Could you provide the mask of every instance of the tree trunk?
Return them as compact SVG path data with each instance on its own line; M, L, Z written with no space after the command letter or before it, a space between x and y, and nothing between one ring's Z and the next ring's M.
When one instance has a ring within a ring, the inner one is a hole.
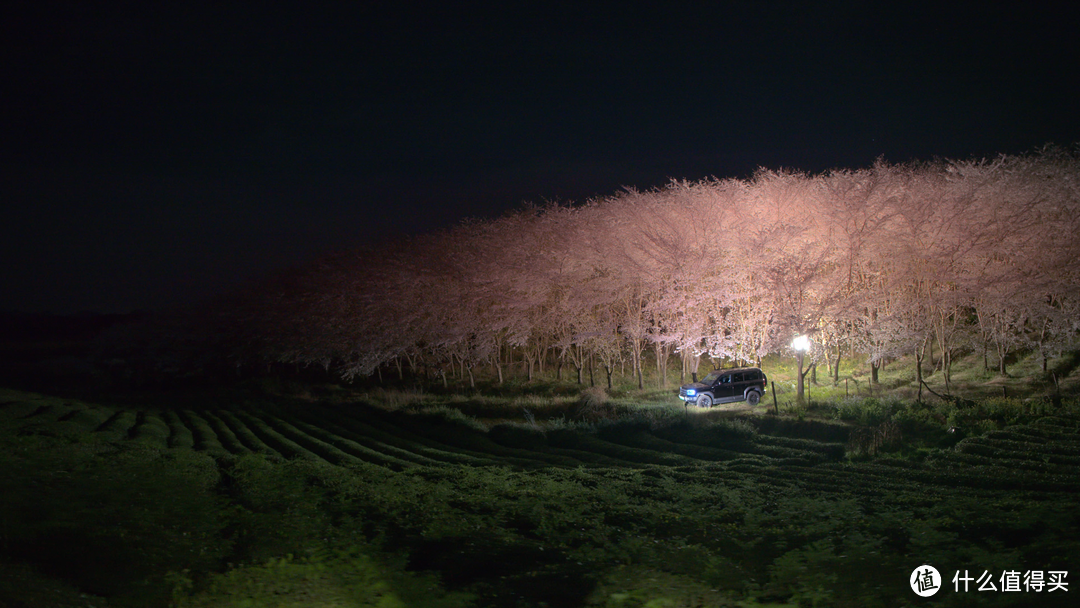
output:
M841 361L841 357L842 351L841 346L838 342L837 347L835 366L834 370L833 379L834 386L838 384L839 376L839 369Z
M941 354L942 374L946 387L946 392L950 392L951 368L951 353L944 349Z
M669 354L667 350L667 346L657 343L656 351L657 361L657 369L659 377L659 386L661 389L666 387L666 378L669 359Z
M540 344L538 348L538 354L537 358L538 362L538 370L541 376L544 374L544 365L547 353L547 341L546 337L540 340Z
M803 350L797 350L797 388L796 401L799 406L804 405L804 374L803 370L804 358L804 354Z
M876 363L871 363L871 384L878 384L878 377L879 365Z

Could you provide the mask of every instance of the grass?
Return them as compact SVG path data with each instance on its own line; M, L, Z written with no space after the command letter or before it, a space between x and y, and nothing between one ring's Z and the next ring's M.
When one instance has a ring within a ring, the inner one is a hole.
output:
M509 420L574 420L585 393L590 390L602 390L613 408L624 413L629 409L682 406L677 397L679 376L677 368L669 371L664 388L660 388L655 366L645 360L645 389L637 389L635 377L615 372L613 389L589 388L587 372L584 385L576 385L565 373L563 382L556 381L552 374L538 375L531 384L512 375L502 386L478 372L478 389L470 389L463 380L451 381L450 390L444 390L439 382L412 382L409 388L396 388L391 380L386 386L355 391L349 396L349 387L338 388L336 395L338 399L362 401L392 410L448 406L489 425ZM1043 374L1038 356L1033 354L1015 356L1009 360L1009 376L1003 377L996 372L996 361L989 361L993 370L985 371L980 353L957 357L953 362L948 392L959 398L973 400L1003 396L1026 398L1045 396L1056 391L1052 374L1056 369L1059 391L1070 395L1080 391L1080 375L1074 353L1050 361L1049 372ZM807 374L807 394L811 403L835 403L846 397L892 396L913 401L918 395L913 358L909 356L887 362L879 372L877 384L871 384L869 367L864 356L845 353L841 361L839 380L835 385L824 367L818 370L817 382L811 383ZM739 402L715 407L713 412L702 412L691 406L689 413L714 416L763 413L777 406L782 413L814 416L813 412L796 402L796 371L794 358L772 355L763 359L762 368L771 380L767 393L755 409ZM924 379L930 389L940 394L947 393L943 375L924 362ZM709 361L702 361L699 375L704 375L712 367ZM922 394L924 400L936 399L925 389Z

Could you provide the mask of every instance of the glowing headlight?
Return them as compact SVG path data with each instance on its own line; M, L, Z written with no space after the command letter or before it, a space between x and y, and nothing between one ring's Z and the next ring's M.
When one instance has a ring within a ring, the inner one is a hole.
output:
M686 393L688 397L689 396L693 396L696 395L696 390L694 389L688 389Z

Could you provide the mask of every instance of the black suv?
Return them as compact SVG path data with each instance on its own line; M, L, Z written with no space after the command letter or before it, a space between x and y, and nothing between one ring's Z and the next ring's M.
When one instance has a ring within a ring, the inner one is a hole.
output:
M741 401L746 401L751 405L757 405L766 391L767 377L759 368L742 368L738 369L724 369L711 372L699 382L683 385L680 389L679 398L688 403L694 403L700 407L710 408L713 403L723 403Z

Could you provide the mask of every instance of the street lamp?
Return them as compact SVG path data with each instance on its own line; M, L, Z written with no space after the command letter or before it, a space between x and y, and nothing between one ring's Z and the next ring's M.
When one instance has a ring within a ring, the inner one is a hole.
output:
M799 335L793 339L791 346L796 352L798 368L797 387L797 401L800 405L804 403L804 374L803 369L805 353L810 349L811 344L807 335Z

